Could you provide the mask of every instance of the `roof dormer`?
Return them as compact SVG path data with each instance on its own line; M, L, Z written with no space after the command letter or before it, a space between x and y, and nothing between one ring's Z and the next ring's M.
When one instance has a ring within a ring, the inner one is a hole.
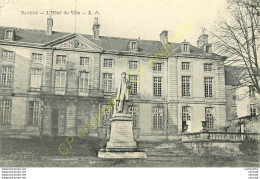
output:
M210 44L207 44L203 45L203 52L206 54L211 54L212 52L212 45Z
M184 53L190 53L190 44L188 41L187 43L185 39L184 42L181 43L181 52Z
M137 41L130 41L128 47L130 51L134 51L137 52L138 50L138 45Z
M4 41L5 40L15 40L15 33L14 29L5 29Z

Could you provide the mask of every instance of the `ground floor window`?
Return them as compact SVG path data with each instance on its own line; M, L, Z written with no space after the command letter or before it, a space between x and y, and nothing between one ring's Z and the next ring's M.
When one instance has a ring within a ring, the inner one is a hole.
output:
M153 108L153 129L163 129L163 108L161 107L157 107Z
M10 124L11 118L11 100L9 100L3 99L5 100L0 100L0 123L3 124Z
M208 129L213 129L214 127L214 121L213 112L213 108L212 107L208 107L206 108L205 109L205 113L206 127Z
M129 114L133 115L132 116L133 122L133 127L137 127L137 119L138 113L137 115L138 111L138 107L136 106L132 106L134 105L128 107L128 109Z
M40 102L38 101L30 101L29 104L29 124L31 124L35 125L40 124Z

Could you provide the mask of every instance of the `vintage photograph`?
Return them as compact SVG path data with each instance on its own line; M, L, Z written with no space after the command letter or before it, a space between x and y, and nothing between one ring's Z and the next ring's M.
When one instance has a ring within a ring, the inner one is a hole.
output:
M129 0L14 0L0 0L0 167L171 167L176 168L191 167L260 167L260 70L259 66L260 62L260 0L151 0L147 1Z

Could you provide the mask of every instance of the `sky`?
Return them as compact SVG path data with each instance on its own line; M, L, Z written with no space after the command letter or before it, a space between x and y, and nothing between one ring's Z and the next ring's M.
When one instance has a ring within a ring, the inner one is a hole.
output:
M34 29L46 29L48 16L47 11L61 11L61 14L52 15L54 22L53 31L75 32L79 33L92 34L92 29L94 17L98 17L100 25L100 36L107 36L133 38L138 38L148 40L159 40L159 34L164 30L169 30L169 41L179 31L183 31L182 28L186 23L192 24L190 30L186 31L183 37L180 41L186 40L192 44L196 45L197 38L202 34L202 27L208 29L212 28L218 16L219 12L226 8L226 0L0 0L1 11L0 18L0 26L7 26ZM38 15L23 15L22 11L27 12L31 11L38 12ZM75 17L71 12L76 9L81 13ZM64 15L64 10L70 13ZM95 14L96 10L100 14ZM91 10L91 15L88 14Z

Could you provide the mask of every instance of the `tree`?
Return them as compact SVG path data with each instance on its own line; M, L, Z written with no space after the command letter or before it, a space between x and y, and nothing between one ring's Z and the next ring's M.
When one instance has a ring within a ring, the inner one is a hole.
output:
M229 57L227 61L229 64L233 64L241 66L246 70L247 78L244 82L243 86L254 86L256 92L260 94L260 84L259 53L260 49L259 44L260 28L259 24L260 10L260 0L228 0L228 13L226 17L220 16L216 27L214 32L209 31L213 38L214 44L219 54Z

